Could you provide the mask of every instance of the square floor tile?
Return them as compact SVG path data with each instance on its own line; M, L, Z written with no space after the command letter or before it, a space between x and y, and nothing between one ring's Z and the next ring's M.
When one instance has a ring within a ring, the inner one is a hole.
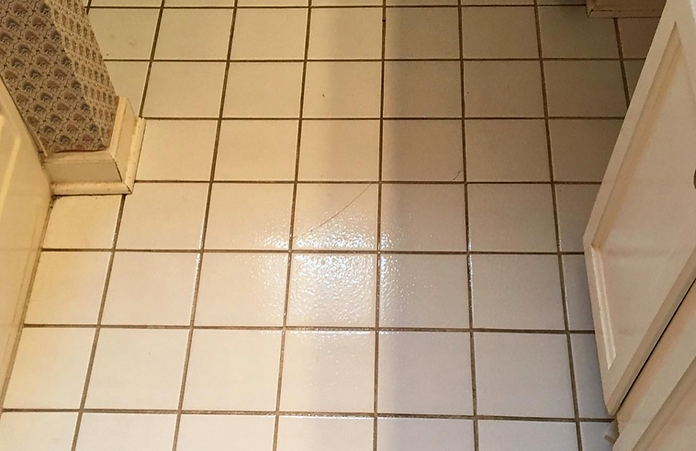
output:
M78 413L23 413L4 412L0 421L0 449L14 451L35 451L39 450L66 451L71 449Z
M384 122L383 139L383 153L382 174L384 180L410 181L458 181L463 180L463 138L461 120L390 120Z
M624 58L645 58L652 43L659 20L658 18L621 18L618 21L623 51Z
M329 449L333 451L369 451L373 449L373 420L369 418L311 417L294 417L282 416L279 422L277 451L323 451Z
M382 2L379 0L312 0L312 6L367 6L365 5L374 6L381 6Z
M224 117L299 117L303 63L230 63L224 110Z
M552 195L550 185L493 185L479 184L469 186L469 218L471 249L477 251L534 252L556 252L556 242Z
M373 332L343 332L293 331L287 333L286 338L280 408L285 411L338 412L373 412L374 366L375 337Z
M566 335L552 334L475 333L474 337L475 347L478 414L483 415L526 416L539 417L574 418L572 393Z
M539 422L517 421L485 421L479 421L479 451L496 451L503 450L528 451L577 451L577 443L576 426L572 423ZM595 451L594 447L588 450Z
M266 331L198 330L194 332L183 408L198 410L274 410L276 401L280 355L281 331Z
M470 337L468 333L393 332L380 333L379 348L379 359L378 404L380 413L445 414L455 414L470 415L473 409L470 352Z
M558 185L556 188L556 197L558 212L558 218L560 233L560 247L562 251L569 252L583 252L583 237L595 200L599 187L598 185Z
M238 6L262 7L293 6L308 6L308 0L238 0L237 3ZM234 4L234 0L225 0L230 1Z
M384 88L384 117L460 117L462 112L461 101L460 63L448 61L428 62L397 62L391 61L385 63Z
M86 413L82 419L76 451L90 451L98 449L102 451L118 451L122 450L137 451L169 451L172 447L174 439L176 420L176 415L134 414L110 414Z
M286 324L294 326L341 326L372 327L375 323L376 282L376 255L327 255L315 254L309 255L295 254L291 268L289 303Z
M377 202L378 190L375 184L300 184L297 189L297 196L293 237L294 248L305 249L375 249L377 238Z
M205 246L206 249L288 249L290 220L293 188L291 184L215 184L213 187Z
M309 59L381 59L382 32L382 10L378 8L357 8L329 9L316 9L312 11L308 55Z
M540 66L537 61L465 61L465 91L466 117L540 117L544 115Z
M380 323L381 327L465 328L469 326L467 261L464 255L383 255L381 259L380 296Z
M208 415L182 415L179 433L177 441L177 451L229 451L229 449L263 451L271 451L273 446L274 424L275 420L274 416Z
M379 165L379 149L380 129L379 122L375 120L303 120L300 154L299 180L316 180L373 181L378 179Z
M626 103L620 65L618 61L544 61L549 116L579 116L584 117L611 116L622 117L626 111Z
M42 252L29 299L29 303L25 319L25 324L96 324L101 303L110 255L105 252Z
M467 7L471 5L476 6L497 6L520 5L533 5L535 0L461 0L461 4ZM563 0L541 0L540 3L541 4L545 1L565 1ZM579 0L573 0L576 1L581 1Z
M577 392L579 415L583 418L610 418L605 406L603 394L597 350L597 346L594 334L573 334L571 339Z
M473 255L472 260L472 287L474 318L474 327L481 328L520 329L564 329L564 317L558 259L556 255Z
M150 184L136 183L133 193L126 198L117 245L118 249L198 249L201 245L201 239L208 189L208 185L202 183L188 184L166 183Z
M622 124L621 120L559 120L549 120L549 126L553 163L554 177L556 181L570 181L601 182L619 133Z
M272 254L268 253L258 254L245 253L223 254L214 254L206 253L203 259L200 286L198 294L195 320L197 325L232 326L279 326L283 324L288 258L286 254Z
M65 328L23 328L4 401L3 408L33 408L42 409L79 408L93 343L94 329L88 328L73 329Z
M469 58L538 58L538 52L535 13L533 7L470 7L462 9L462 33L464 57Z
M336 118L361 117L380 117L381 67L380 62L307 62L303 115L307 118L315 118L332 117Z
M217 62L206 63L180 62L154 62L152 66L145 100L144 117L201 117L218 118L220 109L220 103L225 67L225 63Z
M549 181L549 165L545 122L541 120L468 120L466 126L467 181L478 181L511 182L518 181Z
M473 426L471 420L439 419L395 418L379 418L378 423L377 451L421 451L427 449L436 449L440 451L474 451Z
M262 120L235 120L222 122L217 153L215 176L215 180L293 180L294 176L297 147L297 137L298 125L297 121L291 120L266 121Z
M231 54L231 59L303 59L304 55L307 30L307 8L295 9L283 8L285 9L242 9L237 11Z
M137 180L184 180L209 181L216 135L217 125L216 121L183 121L149 120L146 127L138 169Z
M122 196L68 196L66 197L58 197L53 203L43 243L43 248L112 248L114 237Z
M387 8L386 13L386 26L385 57L390 59L449 58L459 58L459 46L458 11L453 8Z
M592 422L581 422L581 434L583 446L584 449L588 449L594 451L612 451L613 445L605 437L612 427L610 422L600 422L596 423Z
M158 20L158 11L145 9L91 9L88 16L104 59L149 59L155 34L156 25Z
M624 62L624 69L625 67L627 85L630 97L632 97L637 85L645 60L628 60Z
M161 0L92 0L91 6L111 6L134 7L159 7L161 3ZM183 1L181 0L168 0L168 3L172 4L172 1ZM82 2L86 5L87 1Z
M166 6L169 7L175 6L182 7L207 7L211 6L228 7L235 7L235 0L166 0ZM240 6L244 1L239 1ZM148 1L153 1L151 0L145 0Z
M560 7L548 6L539 8L539 15L542 50L544 58L618 58L618 49L616 33L613 19L607 18L589 18L585 6L571 7L564 6Z
M114 258L102 321L103 324L152 325L189 325L197 275L199 255L191 253L180 254L172 253L124 253L118 252Z
M226 59L229 42L232 19L232 10L216 9L218 10L164 9L159 30L155 55L155 59Z
M582 255L564 255L562 260L563 264L565 295L569 321L569 326L571 330L594 330L589 288L585 263L585 257Z
M434 251L461 251L466 249L465 195L463 185L395 185L383 185L381 218L382 224L381 248L389 250Z
M117 95L126 97L130 102L134 112L139 113L142 103L143 93L148 71L149 62L145 61L106 61L105 63L110 77L116 91Z
M122 329L102 329L99 336L86 402L86 408L147 409L176 409L178 405L188 337L188 330Z

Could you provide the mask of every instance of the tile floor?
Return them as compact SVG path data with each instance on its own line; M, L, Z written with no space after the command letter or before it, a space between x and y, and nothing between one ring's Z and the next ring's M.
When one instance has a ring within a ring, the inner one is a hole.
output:
M223 451L369 451L609 451L602 437L610 419L603 408L581 245L582 232L656 23L655 19L587 20L581 0L252 0L91 0L89 13L116 86L148 120L135 192L129 196L62 198L55 200L0 421L0 448L4 451Z

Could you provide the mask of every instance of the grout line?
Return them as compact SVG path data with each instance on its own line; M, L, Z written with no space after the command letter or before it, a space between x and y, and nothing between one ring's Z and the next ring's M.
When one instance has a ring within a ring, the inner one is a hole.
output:
M188 337L184 364L173 440L172 445L172 451L177 451L185 395L185 391L190 365L194 331L196 330L195 323L203 264L210 211L220 139L227 86L230 68L230 63L226 62L221 91L215 139L208 183L208 188L202 232L201 233L197 272L194 289L194 296L191 309ZM227 60L231 53L237 14L238 9L234 8L230 24L227 52ZM239 0L235 0L235 7Z
M408 63L413 62L417 63L430 62L454 62L458 63L462 60L475 62L536 61L618 61L619 57L551 57L547 58L533 57L510 57L506 58L494 57L467 57L457 58L438 57L434 58L385 58L384 61ZM243 59L231 58L227 59L215 58L202 59L190 58L155 58L152 62L163 63L181 63L185 64L194 63L221 63L230 62L234 63L265 64L285 64L300 63L305 60L298 58L256 59ZM382 58L309 58L307 62L320 63L382 63ZM107 62L146 62L150 60L146 58L110 58L103 60Z
M613 19L616 37L620 63L623 83L624 91L626 102L627 108L630 103L630 94L626 69L625 64L625 60L619 24L618 19Z
M375 9L379 8L396 9L453 9L459 7L459 4L453 4L441 3L443 4L411 5L404 5L390 4L386 5L378 4L352 5L283 5L261 6L252 5L246 6L242 5L238 6L219 6L207 5L185 6L166 6L166 9L193 10L226 10L235 8L240 9L270 10L277 9ZM467 5L462 4L460 8L498 8L502 7L521 8L532 8L533 4L510 4L502 3L496 4L484 3L476 4L472 3ZM108 5L100 5L98 6L92 6L93 9L142 9L146 10L159 8L155 6L130 6ZM577 3L573 4L556 4L540 5L545 7L560 8L576 7L585 5L585 3Z
M559 215L553 161L553 154L551 144L547 89L544 63L538 0L534 0L534 7L538 48L540 59L540 65L543 103L545 122L546 141L549 173L551 185L551 193L553 206L554 228L555 233L562 308L567 349L568 367L571 385L571 392L576 430L576 436L578 451L583 451L578 399L574 365L572 344L569 321L569 314L566 300L561 241Z
M550 185L549 180L543 181L456 181L451 179L426 181L420 180L378 180L301 180L297 182L299 185L308 184L340 184L371 185L377 183L396 185L502 185ZM289 185L294 183L290 180L272 180L215 180L214 183L219 184L284 184ZM208 182L197 180L162 180L153 179L149 180L137 180L141 184L170 184L174 183L187 184L203 184ZM584 181L569 181L565 182L555 182L556 184L569 185L592 185L599 186L602 182Z
M389 116L384 118L385 121L393 121L397 120L406 121L413 120L418 121L441 120L461 120L461 116ZM498 121L513 120L543 120L548 118L541 116L483 116L465 117L466 121L477 120L494 120ZM282 117L262 116L234 117L223 117L223 121L297 121L299 117ZM150 120L183 121L204 121L217 120L217 117L203 116L144 116L144 118ZM567 116L559 115L557 116L549 116L548 119L553 120L623 120L625 116ZM380 118L376 116L368 117L312 117L304 118L305 121L346 121L355 120L359 121L372 120L379 120Z
M145 78L145 82L141 94L141 98L137 116L143 117L144 108L146 100L146 97L149 86L153 63L155 59L155 52L159 37L164 9L165 0L161 0L160 6L158 8L158 16L154 32L150 55L148 60L148 65Z
M541 251L427 251L380 250L380 254L396 255L511 255L585 255L582 251L549 252ZM339 250L327 249L294 249L292 253L301 254L342 255L377 255L377 250L363 250L343 249ZM247 253L254 254L273 254L288 253L288 250L278 249L204 249L203 252L207 254L222 254L226 253L233 254ZM179 254L201 253L200 249L134 249L127 248L123 249L116 249L116 253L169 253ZM49 248L41 250L44 252L110 252L110 249L99 248L89 249Z

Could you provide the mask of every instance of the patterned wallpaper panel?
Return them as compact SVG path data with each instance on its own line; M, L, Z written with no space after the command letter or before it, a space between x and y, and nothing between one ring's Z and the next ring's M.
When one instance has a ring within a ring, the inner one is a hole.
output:
M116 95L81 0L0 0L0 74L24 118L49 154L69 150L100 150L108 147L117 105Z

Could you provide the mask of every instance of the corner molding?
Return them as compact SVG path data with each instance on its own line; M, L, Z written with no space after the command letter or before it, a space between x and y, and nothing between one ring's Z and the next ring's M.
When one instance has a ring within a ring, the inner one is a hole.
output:
M132 192L139 160L145 127L145 119L136 117L127 98L119 97L113 131L108 149L97 151L69 151L56 153L44 158L43 165L51 184L53 195L83 195L128 194Z

